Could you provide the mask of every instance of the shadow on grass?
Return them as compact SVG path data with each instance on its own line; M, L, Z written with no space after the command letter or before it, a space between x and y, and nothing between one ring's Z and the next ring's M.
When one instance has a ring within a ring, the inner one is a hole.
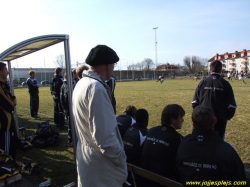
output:
M51 180L51 186L60 187L68 184L72 182L76 181L76 170L74 158L73 147L68 147L67 140L67 130L59 130L55 128L55 124L54 126L52 122L52 129L60 134L60 140L57 145L51 146L41 149L34 147L30 150L26 152L19 151L17 155L17 161L19 165L23 165L25 163L32 163L32 165L44 166L44 171L37 175L32 176L26 173L22 174L35 186L47 180ZM27 119L23 118L22 114L18 116L19 127L26 127L27 136L32 136L36 128L36 124L40 122L47 121L54 121L50 118L44 118L41 120L34 121Z

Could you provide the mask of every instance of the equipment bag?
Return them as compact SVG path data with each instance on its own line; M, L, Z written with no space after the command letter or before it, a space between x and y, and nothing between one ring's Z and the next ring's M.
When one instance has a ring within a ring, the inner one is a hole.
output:
M49 125L49 122L45 122L41 123L38 123L37 125L37 129L34 134L34 135L31 139L31 141L30 141L32 145L39 148L43 148L47 146L54 145L59 141L59 133L53 131L51 125Z
M7 154L4 150L0 149L0 180L5 179L7 177L9 177L17 174L18 173L19 173L18 169L17 171L18 165L11 156Z

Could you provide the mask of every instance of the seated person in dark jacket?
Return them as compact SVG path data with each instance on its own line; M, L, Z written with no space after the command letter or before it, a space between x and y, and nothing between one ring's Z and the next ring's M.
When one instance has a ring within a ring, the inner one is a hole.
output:
M141 167L145 169L155 173L173 180L178 181L178 177L177 170L175 166L176 165L175 161L178 147L183 137L175 129L182 129L182 124L184 121L183 117L185 113L184 109L180 106L176 104L170 104L165 107L162 112L161 121L161 125L153 128L148 131L147 137L144 143L141 159ZM162 186L157 184L150 181L145 180L144 186Z
M148 112L144 109L138 109L135 115L136 123L126 131L123 138L124 148L127 158L127 162L136 165L138 165L141 155L143 142L145 141L147 134L148 130L147 129L149 117Z
M132 106L133 105L128 105L125 109L122 115L121 115L116 118L117 120L118 128L121 136L123 139L124 134L127 130L128 129L136 122L134 119L135 114L137 110L136 107Z
M232 182L230 185L233 185L233 180L234 181L246 181L246 177L243 163L235 150L229 143L225 142L222 138L218 136L218 132L214 130L214 125L216 124L217 120L213 111L210 107L200 105L194 108L192 116L193 126L194 128L192 134L187 135L183 140L180 145L178 149L177 156L177 168L180 175L181 181L185 186L187 181L223 181L228 181Z

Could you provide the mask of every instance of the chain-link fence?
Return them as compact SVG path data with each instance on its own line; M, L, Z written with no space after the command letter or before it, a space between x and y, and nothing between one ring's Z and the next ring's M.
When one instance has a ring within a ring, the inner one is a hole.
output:
M170 79L178 77L192 77L195 75L193 74L189 74L191 73L182 71L184 72L166 71L138 71L126 70L123 70L119 71L115 71L114 70L113 75L117 82L118 81L126 81L145 80L155 80L160 76L163 74L165 79ZM206 76L208 75L207 72L203 71L205 72L199 72L199 75L202 76Z

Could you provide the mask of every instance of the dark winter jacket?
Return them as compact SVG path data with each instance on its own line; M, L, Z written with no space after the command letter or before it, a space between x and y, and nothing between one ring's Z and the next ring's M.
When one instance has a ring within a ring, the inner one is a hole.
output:
M29 91L29 92L31 95L36 94L40 93L39 92L38 86L39 88L40 86L40 84L38 80L36 79L32 79L34 78L29 77L26 82L27 82L28 87Z
M112 105L115 113L116 115L116 100L114 94L114 92L116 84L115 78L111 77L110 80L106 81L106 82L110 89L111 93L112 101Z
M236 108L236 104L233 91L231 86L229 82L223 79L219 73L211 73L211 75L205 79L201 80L201 81L196 89L192 104L193 108L197 106L202 105L208 106L212 108L217 118L222 118L230 120L234 115L235 113Z
M144 143L141 159L141 167L145 169L165 177L169 178L173 180L178 181L178 176L177 171L175 166L176 164L175 162L176 158L177 150L183 138L175 129L175 128L171 126L165 127L161 126L157 126L149 130L147 137ZM149 186L158 186L155 184L149 184L151 185L146 185Z
M143 143L145 140L148 132L147 128L142 126L141 124L136 123L126 131L123 138L124 148L127 158L127 162L135 165L139 165L139 159L140 161L142 151Z
M192 134L186 136L181 143L178 149L176 163L177 161L177 168L181 178L181 182L185 185L186 181L200 181L204 180L219 181L225 180L223 181L245 181L246 179L245 171L244 166L240 158L234 148L229 144L219 137L217 132L213 130L203 129L194 129Z
M125 133L136 121L129 115L125 113L121 115L116 118L118 126L119 131L122 138L123 138Z
M60 89L63 83L63 77L59 75L54 75L53 79L52 77L51 86L51 93L55 99L59 99L60 97Z

